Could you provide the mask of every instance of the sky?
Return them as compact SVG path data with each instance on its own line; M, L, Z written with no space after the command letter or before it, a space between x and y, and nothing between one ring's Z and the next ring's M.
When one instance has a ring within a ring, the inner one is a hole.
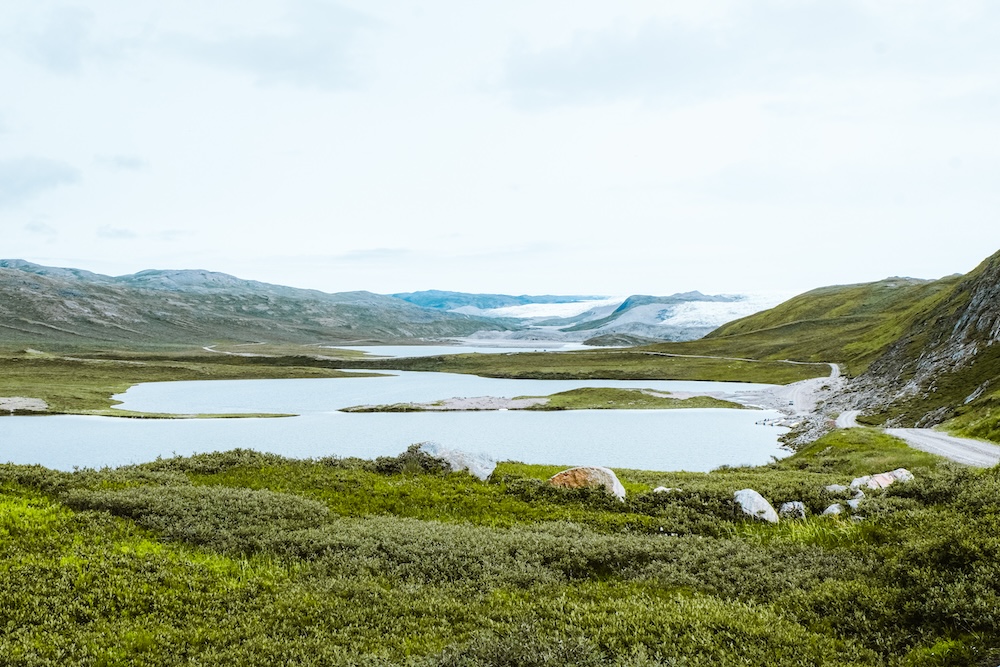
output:
M0 256L119 275L146 269L207 269L263 281L327 291L366 290L383 293L428 289L529 294L795 293L824 285L863 282L896 275L931 278L970 270L1000 247L1000 4L988 1L859 0L529 1L256 0L216 1L88 0L84 3L15 0L0 4Z

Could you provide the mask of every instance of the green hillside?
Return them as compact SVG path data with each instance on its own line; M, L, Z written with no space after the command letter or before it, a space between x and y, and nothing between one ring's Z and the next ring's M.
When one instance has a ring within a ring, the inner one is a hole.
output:
M918 280L906 278L892 278L872 283L819 288L795 297L773 308L724 325L701 340L688 343L653 345L649 349L665 351L759 358L840 363L847 375L859 375L917 320L952 292L960 280L961 276L951 276L938 280Z

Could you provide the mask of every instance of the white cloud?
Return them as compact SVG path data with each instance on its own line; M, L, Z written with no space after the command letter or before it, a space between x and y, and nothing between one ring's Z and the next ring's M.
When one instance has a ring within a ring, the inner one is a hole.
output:
M284 19L270 30L253 34L220 35L214 38L204 38L178 34L168 36L163 42L168 49L200 63L251 73L260 85L285 84L331 90L354 89L363 81L361 62L354 49L358 32L375 26L375 21L356 11L322 0L292 0L287 3Z
M39 25L21 32L15 42L24 56L39 65L59 74L74 74L79 72L85 55L89 47L90 25L94 16L92 11L78 7L59 7L48 13Z
M0 160L0 208L15 206L46 191L64 186L79 183L81 173L71 165L60 161L34 157Z

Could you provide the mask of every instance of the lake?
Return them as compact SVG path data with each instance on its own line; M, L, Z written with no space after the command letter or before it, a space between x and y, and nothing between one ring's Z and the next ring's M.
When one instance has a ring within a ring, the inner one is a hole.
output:
M547 412L499 411L463 413L344 413L337 410L351 405L429 401L458 396L495 396L544 395L584 386L649 388L667 391L748 391L766 386L718 382L494 379L465 375L392 371L392 377L179 382L139 384L118 397L124 409L178 414L288 412L299 416L284 418L200 419L153 420L79 416L20 416L0 418L0 460L39 464L58 469L123 465L165 457L244 447L299 458L335 455L370 458L397 454L413 443L432 440L447 446L525 462L670 470L706 471L722 465L761 464L789 453L776 442L783 429L757 425L758 420L779 415L770 411L710 409L672 410L600 410Z

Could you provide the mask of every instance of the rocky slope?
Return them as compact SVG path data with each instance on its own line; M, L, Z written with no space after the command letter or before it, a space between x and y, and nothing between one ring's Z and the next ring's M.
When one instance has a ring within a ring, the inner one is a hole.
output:
M853 405L895 425L932 426L953 417L978 412L989 412L998 398L995 390L1000 389L1000 300L1000 253L996 253L961 279L944 295L918 313L907 328L865 372L851 384L850 400Z
M496 331L510 328L505 322L426 309L395 298L364 292L330 294L244 280L225 274L205 271L145 271L132 275L112 277L74 269L46 267L18 260L0 260L0 342L19 344L57 343L87 345L112 343L126 345L207 344L222 341L245 342L339 343L357 341L399 341L408 339L466 336L485 329Z

